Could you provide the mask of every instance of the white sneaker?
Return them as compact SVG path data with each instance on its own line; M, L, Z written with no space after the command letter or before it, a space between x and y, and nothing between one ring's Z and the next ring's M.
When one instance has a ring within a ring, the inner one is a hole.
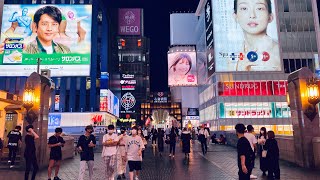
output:
M135 180L139 180L138 175L137 177L136 175Z
M172 157L174 158L174 154Z
M169 154L169 157L171 157L171 154Z
M11 163L11 160L8 160L8 163Z
M10 168L13 168L14 166L15 165L10 165Z
M250 179L257 179L257 176L251 174L250 177Z

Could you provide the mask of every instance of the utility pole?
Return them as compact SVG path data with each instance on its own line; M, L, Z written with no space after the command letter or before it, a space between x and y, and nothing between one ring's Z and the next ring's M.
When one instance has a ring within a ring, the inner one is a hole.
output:
M40 67L41 59L40 58L37 58L37 71L38 75L40 71Z

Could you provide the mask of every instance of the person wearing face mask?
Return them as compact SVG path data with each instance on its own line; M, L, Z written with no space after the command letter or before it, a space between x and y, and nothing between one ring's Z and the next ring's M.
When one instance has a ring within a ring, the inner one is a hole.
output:
M88 166L89 172L89 180L92 180L93 178L94 157L94 155L93 149L96 145L96 139L94 135L92 135L93 131L93 127L90 125L85 127L85 134L80 136L77 145L77 147L80 153L80 165L79 176L78 180L84 180L86 165Z
M133 180L134 178L134 170L136 173L135 180L139 180L138 175L139 177L139 171L143 170L142 169L141 167L142 157L142 151L145 149L143 141L141 137L137 135L138 129L135 125L133 128L132 126L132 136L129 136L127 140L126 146L126 153L128 161L129 167L129 172L130 180Z
M117 158L117 168L118 178L116 179L126 179L125 174L126 173L127 159L125 149L126 142L128 137L126 133L126 129L123 127L120 128L121 134L119 137L118 149Z
M138 129L138 136L140 136L141 137L145 147L146 147L147 143L147 141L143 134L141 129ZM144 149L142 152L142 158L144 158Z
M116 170L117 147L119 140L118 135L114 133L114 129L115 129L114 125L109 125L108 128L108 133L103 136L103 140L102 145L103 143L102 158L104 159L105 167L105 179L112 180L114 180L114 178Z
M262 152L264 148L266 142L267 136L267 132L265 127L262 127L260 130L260 134L258 140L259 147L258 152L260 159L260 168L263 173L263 176L266 176L267 166L267 164L266 157L262 157Z

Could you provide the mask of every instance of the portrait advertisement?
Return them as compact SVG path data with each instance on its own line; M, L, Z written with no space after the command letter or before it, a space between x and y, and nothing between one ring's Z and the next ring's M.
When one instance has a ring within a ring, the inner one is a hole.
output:
M37 62L39 57L41 61L40 69L51 69L51 76L59 77L60 76L88 76L90 72L91 46L92 5L4 5L1 31L0 64L0 76L28 76L37 69Z
M216 72L253 71L281 71L282 69L278 39L277 22L275 3L275 0L213 0L213 12L214 32L215 60Z
M169 86L196 86L197 84L197 70L196 65L197 67L196 60L196 52L174 52L168 54L168 82Z

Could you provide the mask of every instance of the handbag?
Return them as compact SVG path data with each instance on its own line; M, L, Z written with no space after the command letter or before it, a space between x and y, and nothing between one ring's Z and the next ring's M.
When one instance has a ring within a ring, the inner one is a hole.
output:
M267 150L264 150L264 149L262 145L262 152L261 156L264 158L268 157L267 156Z

